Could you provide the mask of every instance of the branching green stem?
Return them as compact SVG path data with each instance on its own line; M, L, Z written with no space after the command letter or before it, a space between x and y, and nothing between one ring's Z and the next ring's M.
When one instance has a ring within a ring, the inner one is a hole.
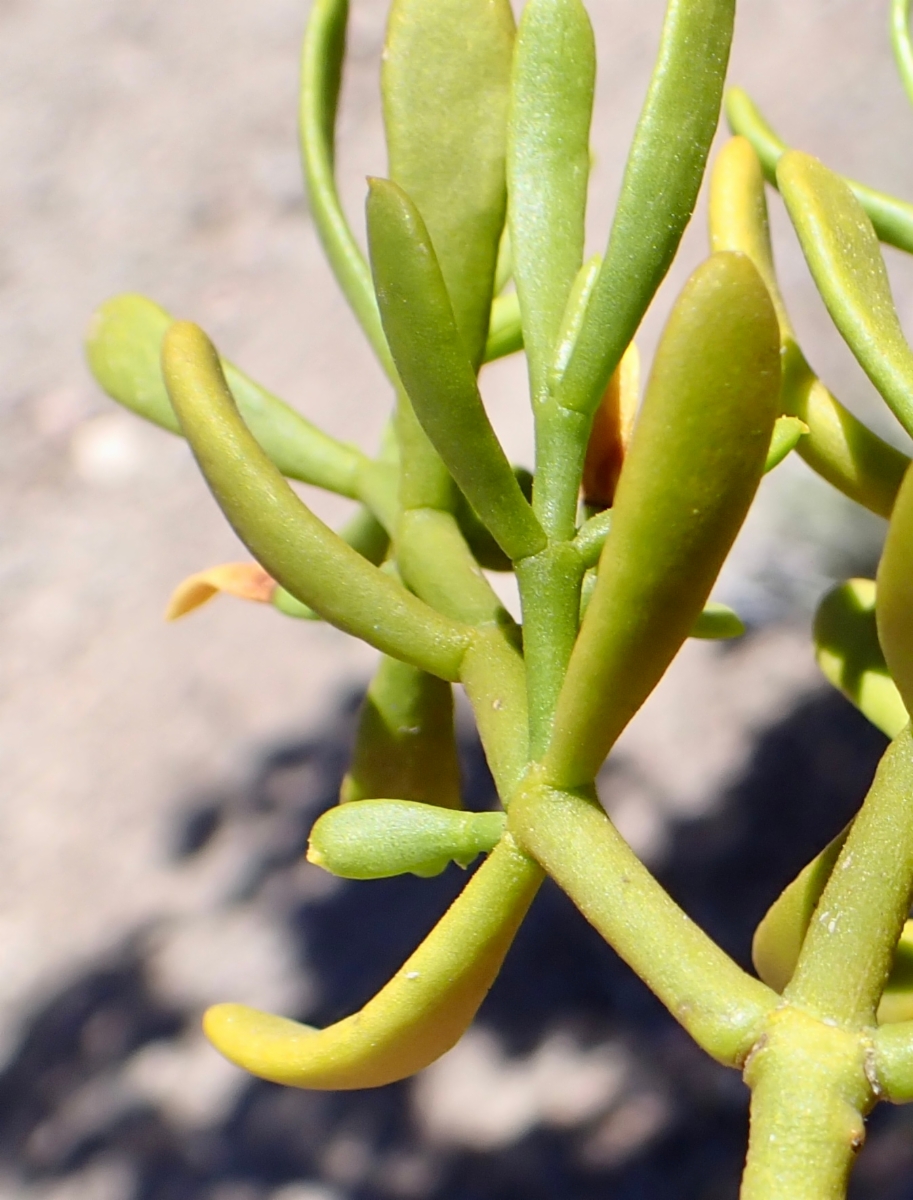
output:
M876 1098L870 1077L871 1053L867 1039L822 1023L791 1007L772 1015L764 1035L746 1065L745 1078L752 1090L750 1143L739 1200L844 1200L849 1171L865 1136L863 1119Z
M880 765L863 807L855 820L808 929L794 976L784 994L790 1001L823 1020L833 1021L852 1029L874 1024L875 1011L891 969L892 956L910 907L913 882L913 737L908 726L894 741Z
M516 795L510 809L509 825L519 841L563 888L585 916L660 999L700 1045L717 1060L731 1066L741 1065L761 1034L768 1014L779 998L762 983L746 974L677 906L622 839L601 808L593 790L561 791L542 786L532 774Z

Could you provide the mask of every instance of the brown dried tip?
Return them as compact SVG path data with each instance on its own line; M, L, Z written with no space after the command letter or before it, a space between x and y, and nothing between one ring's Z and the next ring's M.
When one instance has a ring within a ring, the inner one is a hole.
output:
M244 599L262 603L269 603L277 585L275 580L257 563L232 563L212 567L187 578L177 587L170 598L165 614L165 620L174 620L205 604L217 594L223 592Z
M639 354L633 342L626 351L610 380L595 415L586 456L583 475L583 495L585 504L590 508L603 509L611 507L633 426L638 402L639 386Z

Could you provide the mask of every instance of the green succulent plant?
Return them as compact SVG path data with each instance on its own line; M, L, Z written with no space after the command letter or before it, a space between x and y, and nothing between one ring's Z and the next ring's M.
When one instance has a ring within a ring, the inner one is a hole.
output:
M375 1088L419 1071L451 1047L473 1019L541 882L548 874L709 1055L743 1072L752 1092L750 1144L741 1195L748 1200L828 1200L842 1195L873 1104L913 1101L913 934L905 928L913 889L913 487L908 458L853 417L816 376L799 346L776 281L768 229L764 177L779 189L816 283L836 326L908 436L913 433L913 356L897 318L878 242L913 251L913 206L843 179L778 139L743 92L730 91L725 108L736 135L715 160L710 183L710 253L675 300L640 399L635 336L694 210L720 113L734 19L735 0L671 0L604 253L584 258L595 60L592 30L582 0L527 0L517 29L509 0L392 0L381 76L389 177L368 181L366 257L342 213L334 177L335 119L345 52L348 0L314 0L304 43L301 112L302 153L313 218L335 275L389 381L394 414L376 456L336 441L221 358L205 334L137 295L113 298L92 319L87 353L96 378L114 399L188 441L212 493L256 562L211 568L184 582L171 601L177 617L222 590L270 604L289 617L325 620L381 652L338 805L315 823L308 857L326 870L357 879L432 873L485 856L453 905L385 987L361 1011L322 1031L233 1003L206 1013L205 1032L225 1056L261 1077L301 1088ZM822 672L893 740L856 818L775 901L754 938L755 977L744 971L673 902L612 826L596 797L595 778L609 752L689 636L729 638L744 632L738 616L709 597L763 475L793 451L844 495L890 521L877 580L850 580L825 596L813 631ZM528 366L536 458L532 475L511 465L490 423L477 381L485 362L523 350ZM459 684L470 702L503 811L463 811L453 725L453 686ZM314 515L286 480L304 481L355 501L357 516L338 534ZM913 98L908 0L894 0L892 31L902 76ZM515 572L523 625L503 607L482 568Z

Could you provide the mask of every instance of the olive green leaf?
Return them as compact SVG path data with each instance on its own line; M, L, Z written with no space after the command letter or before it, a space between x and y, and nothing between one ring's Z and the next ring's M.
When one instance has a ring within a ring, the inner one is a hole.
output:
M779 339L776 315L760 275L745 255L719 252L696 270L676 303L657 352L653 370L618 485L594 594L581 628L558 704L553 740L544 764L548 780L561 788L591 782L615 739L655 686L697 620L760 481L779 405Z
M514 21L509 0L395 0L390 13L382 72L382 91L390 177L406 191L419 210L432 240L470 362L478 369L486 346L499 245L506 208L505 150Z
M142 295L124 294L105 302L93 316L88 330L86 348L90 367L97 381L114 400L151 422L180 435L181 427L168 396L161 370L162 341L174 318ZM284 475L353 498L358 496L358 475L368 462L356 447L343 444L318 429L293 409L245 376L240 370L223 360L222 365L227 383L249 429L267 455Z
M718 118L734 23L735 0L669 0L657 61L628 157L622 188L603 262L576 345L556 394L563 406L591 413L666 273L693 212Z
M519 25L513 64L507 162L508 216L513 257L513 270L523 318L523 338L529 366L531 392L534 402L542 400L561 322L572 286L582 262L587 188L590 168L589 132L595 82L595 46L589 19L581 0L528 0Z
M896 501L877 574L876 610L878 637L888 667L908 713L913 712L913 469L908 469Z
M384 329L401 379L420 423L471 505L505 552L514 562L545 547L545 537L521 489L487 416L427 228L411 198L393 182L371 180L367 209L370 253Z
M781 157L777 169L779 186L814 280L836 326L865 371L907 431L913 435L913 353L907 343L898 320L878 239L867 215L847 184L814 157L790 150Z
M455 809L461 808L460 775L453 724L453 701L451 685L410 665L384 656L380 661L361 708L352 761L341 787L340 799L343 803L373 797L388 796Z
M743 636L746 631L744 624L736 612L728 606L719 602L709 601L696 619L687 637L703 640L728 640ZM581 592L580 615L581 622L585 615L595 590L598 574L595 570L591 570L585 575Z
M465 869L479 854L491 852L505 831L506 817L503 812L465 812L422 802L413 802L401 799L365 799L356 804L343 804L324 813L315 824L310 835L307 857L310 862L338 876L354 879L379 879L407 873L428 877L441 873L452 860Z
M815 652L818 665L829 682L846 696L876 727L893 740L909 720L903 701L889 672L876 630L876 585L874 580L857 578L849 580L831 589L823 598L816 613L814 625Z
M758 926L752 942L752 959L760 979L778 992L782 992L789 983L795 970L806 934L819 901L850 831L848 824L800 873L784 890L770 908ZM878 1023L907 1020L913 1017L913 922L907 921L895 950L893 964L877 1012Z
M732 88L727 91L725 99L725 113L732 132L745 137L757 152L767 181L777 187L776 169L780 158L788 148L761 115L757 107L742 89ZM867 213L880 240L907 252L913 252L913 205L871 188L852 179L843 178Z
M217 353L203 332L190 323L174 323L165 336L162 353L163 371L169 395L204 477L228 520L253 555L284 588L331 623L387 653L444 678L455 681L472 635L469 627L438 614L346 544L307 508L260 448L244 424L225 381Z
M909 459L875 434L834 397L812 371L795 339L795 334L780 292L774 269L761 164L751 143L743 137L734 137L721 149L712 172L709 210L711 245L714 251L733 250L748 254L763 277L778 314L782 347L782 375L781 404L783 411L804 424L805 430L794 448L809 466L848 497L880 515L889 516ZM775 429L769 461L784 442L788 427L783 417Z
M541 869L506 838L480 867L441 921L380 992L359 1012L323 1030L236 1004L221 1004L209 1009L204 1017L204 1032L217 1049L232 1062L263 1078L291 1086L335 1090L376 1087L401 1079L423 1069L452 1047L467 1028L490 987L543 876Z
M768 911L756 929L752 944L752 960L761 980L778 992L782 992L792 977L810 921L849 832L848 825L817 855L783 891Z

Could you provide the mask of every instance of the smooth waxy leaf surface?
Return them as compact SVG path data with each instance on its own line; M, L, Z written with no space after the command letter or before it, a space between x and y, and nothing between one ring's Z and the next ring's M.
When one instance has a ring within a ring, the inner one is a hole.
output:
M459 677L460 664L471 637L470 628L436 613L346 544L308 509L259 447L242 420L226 384L215 349L200 329L188 323L175 323L166 334L163 346L163 370L170 398L207 483L233 528L270 575L295 597L335 625L391 655L452 681Z
M913 469L908 469L896 501L878 570L876 608L878 636L888 667L908 713L913 711Z
M558 704L553 742L544 762L549 779L561 787L582 785L593 780L610 746L661 677L699 616L761 478L779 403L779 339L776 315L762 280L747 256L725 253L715 255L694 273L676 304L659 347L645 397L619 481L594 593L579 634Z
M746 138L758 155L768 182L777 187L777 163L788 148L766 121L750 97L741 88L729 88L725 98L725 110L728 123L732 132ZM913 205L848 178L842 177L864 208L880 240L908 252L913 252Z
M761 273L777 311L783 348L781 402L782 410L806 426L794 447L808 465L847 496L882 516L889 516L909 459L874 433L838 401L815 375L798 345L779 288L774 269L761 164L752 143L742 137L734 137L723 147L713 167L709 210L711 243L713 251L732 250L747 254ZM786 417L777 424L768 461L771 466L787 435Z
M718 118L734 23L735 0L671 0L667 10L659 53L649 89L629 153L620 196L604 260L574 352L556 392L563 405L583 412L593 410L669 267L694 209Z
M402 381L420 424L463 492L506 554L514 561L544 548L545 537L488 419L427 228L411 198L390 181L372 180L367 209L371 259L384 328Z
M149 421L175 433L183 432L168 395L161 367L162 341L174 318L142 295L124 294L106 302L93 316L87 335L87 354L94 377L113 399ZM285 475L353 498L356 493L356 479L365 458L355 447L344 445L319 430L293 409L245 376L240 370L223 360L222 367L227 383L249 430L274 464Z
M779 186L815 282L836 325L866 373L909 433L913 434L913 356L899 323L878 239L867 214L846 183L814 157L791 150L781 157L777 169Z
M477 369L485 351L498 250L506 209L505 151L514 19L508 0L395 0L390 14L382 73L382 90L390 177L408 193L421 213L432 239L470 361Z
M388 983L361 1011L322 1031L238 1004L218 1004L204 1015L204 1031L224 1056L262 1078L301 1088L342 1089L377 1087L409 1076L429 1065L454 1045L470 1023L490 987L541 880L541 869L511 845L503 842L482 865L436 927Z
M872 580L859 578L846 581L828 592L819 605L814 622L815 653L818 664L828 681L839 690L878 728L893 740L909 719L899 692L889 672L876 627L876 583Z
M342 785L340 799L344 802L382 796L395 796L403 800L428 803L455 809L461 808L459 766L454 735L452 690L449 684L408 664L384 656L378 666L362 705L351 764Z
M323 814L312 829L307 856L309 861L336 875L356 879L385 878L409 872L425 877L439 874L452 861L465 868L481 853L490 853L502 835L507 821L504 813L460 812L426 803L387 799L366 799L355 804L344 804Z
M590 21L581 0L530 0L523 11L514 55L508 147L509 223L514 264L513 269L523 317L523 332L534 402L542 398L568 296L582 262L589 161L589 131L595 81L595 49Z

